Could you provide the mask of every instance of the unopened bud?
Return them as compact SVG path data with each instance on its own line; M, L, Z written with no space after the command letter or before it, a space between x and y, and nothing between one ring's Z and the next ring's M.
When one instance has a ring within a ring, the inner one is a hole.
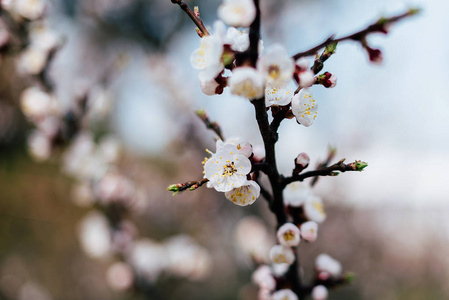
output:
M354 163L348 164L354 169L352 170L359 171L364 171L362 170L368 166L368 163L358 160L357 159Z
M295 160L295 168L293 172L294 174L298 174L299 173L303 170L308 167L310 160L310 158L308 154L304 152L303 152L299 154Z
M168 186L166 190L169 191L174 192L173 195L175 195L179 193L180 191L180 186L181 188L180 184L173 184L169 186Z
M371 62L376 64L380 64L383 62L383 58L381 50L377 49L369 48L371 47L366 47L367 53L368 51L369 58Z

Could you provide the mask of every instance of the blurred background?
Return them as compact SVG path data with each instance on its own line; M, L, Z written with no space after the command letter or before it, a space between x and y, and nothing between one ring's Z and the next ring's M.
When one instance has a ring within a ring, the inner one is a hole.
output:
M57 40L56 51L46 49L52 60L44 70L20 69L21 61L28 59L32 66L39 65L37 56L25 59L23 54L33 42L27 41L25 51L3 52L0 69L0 299L224 299L257 299L257 288L250 283L254 266L247 252L255 250L240 241L255 238L270 246L274 243L274 220L263 197L250 207L236 207L222 195L206 188L172 197L165 189L169 184L200 179L205 149L215 150L214 134L208 131L193 112L204 108L211 119L219 122L225 137L244 136L255 146L262 144L250 102L225 92L220 97L203 95L195 71L190 65L190 53L200 46L195 27L179 7L166 0L50 0L45 7L45 27L50 29L54 37L44 36L47 43ZM276 42L283 43L292 55L316 45L333 33L342 36L361 29L380 17L398 14L412 7L423 8L422 14L394 25L389 35L370 35L369 42L383 51L384 62L380 65L371 65L365 52L357 43L342 42L323 68L338 77L337 86L331 90L315 85L313 92L320 106L319 116L310 128L301 127L290 119L282 123L276 150L281 173L290 174L297 153L308 152L313 167L326 158L329 145L337 148L337 159L368 161L369 165L363 173L346 173L334 178L322 178L313 190L324 199L328 219L320 227L319 238L314 244L301 244L300 255L306 280L312 277L314 259L320 253L327 253L339 260L345 269L357 273L354 284L331 291L330 299L449 299L449 222L448 187L449 151L448 57L449 44L446 40L448 2L440 0L303 0L262 0L262 36L266 47ZM52 132L55 121L40 122L42 116L29 116L23 91L33 86L44 86L58 107L56 114L75 126L64 129L64 136L72 140L71 144L49 150L48 141L37 135L34 127ZM220 0L185 1L191 6L198 5L205 24L212 27ZM146 280L141 285L135 270ZM255 233L243 237L241 231Z

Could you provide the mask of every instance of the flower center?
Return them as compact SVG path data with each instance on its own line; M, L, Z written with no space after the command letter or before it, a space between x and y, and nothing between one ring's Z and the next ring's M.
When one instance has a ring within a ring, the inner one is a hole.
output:
M227 176L231 176L237 172L237 170L235 166L234 165L234 161L223 166L223 171L222 175L223 177Z
M294 240L295 236L293 232L290 230L288 231L287 231L283 234L284 240L288 241L293 240Z
M280 69L278 65L270 65L268 69L268 73L270 77L274 79L278 79L280 75Z

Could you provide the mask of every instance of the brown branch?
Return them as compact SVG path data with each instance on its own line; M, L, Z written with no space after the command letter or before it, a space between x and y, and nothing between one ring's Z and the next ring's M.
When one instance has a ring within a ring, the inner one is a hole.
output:
M343 163L344 159L343 159L338 162L328 167L323 168L312 171L307 172L300 174L294 175L290 177L284 178L283 183L282 181L283 187L293 182L302 181L307 178L318 176L338 176L339 172L354 171L362 171L368 164L358 161L354 162L355 163L345 164Z
M368 26L364 29L349 35L339 38L335 39L335 35L329 36L325 41L310 49L293 55L293 59L297 60L302 57L314 55L321 49L333 43L336 43L347 40L353 40L361 42L365 39L368 34L379 32L383 33L387 33L388 26L400 20L410 16L416 15L421 10L417 9L411 9L406 12L399 15L388 18L381 18L374 23Z
M327 167L331 162L334 158L337 151L336 148L332 147L329 147L328 154L328 156L326 160L322 162L318 165L318 169L321 169ZM311 185L312 188L317 182L319 178L319 176L317 176L312 180Z
M224 141L223 135L222 134L221 129L217 122L211 122L209 118L204 110L197 110L196 113L197 116L203 121L207 128L215 132L219 138L223 141Z
M182 10L184 10L186 13L204 35L210 35L210 34L204 25L202 21L190 8L186 3L181 0L172 0L170 1L174 4L178 4Z

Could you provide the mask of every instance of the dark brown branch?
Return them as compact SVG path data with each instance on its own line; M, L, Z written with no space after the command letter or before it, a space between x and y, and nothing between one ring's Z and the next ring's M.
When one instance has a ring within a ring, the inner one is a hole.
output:
M208 31L204 25L201 19L198 17L196 15L190 8L186 3L181 0L171 0L172 3L177 4L181 7L195 24L204 35L210 35Z
M365 165L362 167L358 167L357 164L358 162L347 164L343 163L344 159L339 161L339 162L328 167L323 168L312 171L307 172L300 174L294 175L290 177L285 178L282 183L284 187L285 186L293 182L298 181L302 181L307 178L318 176L336 176L340 173L337 172L356 171L362 171L367 165L366 163L362 163Z
M270 125L271 129L273 132L277 132L278 129L281 123L284 119L288 111L289 110L283 109L279 111L273 116L273 120ZM276 135L276 141L278 138L277 133Z
M335 39L335 35L329 36L325 41L310 49L293 55L293 59L298 59L302 57L314 55L321 49L333 43L336 43L347 40L353 40L361 42L369 34L378 32L387 33L388 26L404 18L415 15L419 13L419 9L411 9L406 12L399 15L388 18L381 18L374 23L368 26L364 29L352 34Z
M330 147L329 147L327 159L319 164L318 169L321 169L327 167L331 162L334 158L337 151L336 148ZM311 185L312 187L316 184L319 178L319 176L317 176L312 180Z
M273 198L271 194L258 182L257 182L260 188L260 192L265 199L266 199L268 203L271 203Z

